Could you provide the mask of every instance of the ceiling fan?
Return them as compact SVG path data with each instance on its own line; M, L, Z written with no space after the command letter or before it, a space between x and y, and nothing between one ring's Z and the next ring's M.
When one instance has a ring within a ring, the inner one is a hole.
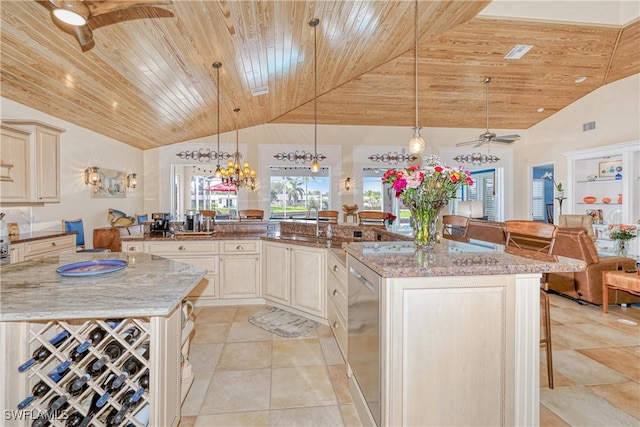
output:
M84 53L94 47L93 30L108 25L130 20L160 17L174 17L173 13L165 9L156 7L161 6L171 5L173 1L143 0L128 1L80 0L35 0L41 5L51 12L52 21L63 31L75 37Z
M482 145L486 143L490 143L494 142L497 143L510 144L519 139L520 135L515 134L500 136L498 136L494 133L489 131L489 84L491 81L491 77L486 77L484 80L486 91L485 89L486 97L486 131L475 140L457 143L456 146L474 145L474 148Z

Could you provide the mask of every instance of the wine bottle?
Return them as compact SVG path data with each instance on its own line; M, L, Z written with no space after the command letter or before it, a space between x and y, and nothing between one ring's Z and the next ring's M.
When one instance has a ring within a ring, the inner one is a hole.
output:
M68 359L57 366L54 370L49 373L48 374L49 378L51 378L54 382L58 382L69 372L69 368L72 362L70 359Z
M149 388L149 369L146 369L146 370L143 374L139 379L138 382L140 386L146 390L150 389Z
M112 362L116 360L124 353L124 349L122 345L118 342L113 340L107 344L103 350L103 354L109 358Z
M129 344L131 345L136 341L140 334L140 330L136 327L132 327L130 328L129 328L121 334L120 335L121 338Z
M62 412L69 406L68 399L68 395L61 396L56 394L49 400L48 408L50 409L47 412L39 414L38 418L35 419L31 425L33 427L45 427L51 425L50 420L54 419L58 419L62 417Z
M75 363L77 363L84 359L90 352L88 348L83 348L81 347L85 344L83 343L84 344L80 344L73 349L70 354L70 359Z
M23 372L36 363L46 359L51 355L51 352L43 345L35 350L32 355L32 358L18 367L18 372ZM70 335L68 331L62 331L57 335L49 341L51 345L57 347L63 343Z
M82 353L87 350L92 344L95 345L102 341L107 334L105 330L99 326L90 331L88 335L87 340L81 344L76 348L75 352Z
M100 405L99 402L100 396L98 393L94 393L92 397L90 406L86 416L84 418L79 425L79 427L85 427L89 425L94 416L105 404Z
M71 396L75 396L79 395L88 388L87 380L92 376L88 373L87 373L81 377L77 377L73 379L67 383L66 390Z
M21 410L28 406L32 402L37 398L45 395L51 388L48 384L41 380L33 386L31 395L30 395L17 405L17 409Z
M106 390L106 391L100 398L97 404L100 406L104 406L111 394L118 391L123 385L125 381L115 382L119 377L112 373L107 378L102 384L102 388Z
M68 427L76 427L80 425L84 418L82 414L80 412L76 411L69 415L65 424Z
M86 368L86 372L93 378L97 378L107 369L106 362L107 361L106 357L103 357L99 359L94 358L90 361Z
M119 425L123 421L125 416L128 411L136 407L139 403L143 393L144 393L144 388L141 387L137 390L130 389L121 397L120 401L122 404L122 408L109 420L109 425Z
M121 365L122 372L113 382L113 386L119 389L128 377L136 374L143 366L137 359L135 356L131 356Z
M149 349L150 345L149 341L145 341L144 343L139 346L136 350L136 353L140 354L143 359L148 361L149 359Z

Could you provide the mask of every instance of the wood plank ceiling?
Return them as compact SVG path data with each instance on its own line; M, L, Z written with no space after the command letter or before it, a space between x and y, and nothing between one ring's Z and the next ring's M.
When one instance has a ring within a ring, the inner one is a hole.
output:
M217 133L217 91L213 61L224 63L220 73L220 132L235 129L234 107L242 108L237 117L239 128L266 123L313 123L313 52L313 32L307 21L318 17L318 123L327 124L414 126L414 2L404 1L174 1L168 6L127 9L103 19L93 30L95 47L83 53L74 38L54 25L47 10L35 1L0 1L1 66L0 73L2 96L142 149L148 149ZM484 76L491 76L490 99L490 128L526 129L602 85L640 72L640 20L623 27L507 19L476 16L490 1L420 1L419 6L419 60L420 126L484 128ZM522 60L507 60L503 57L517 44L530 44L535 46ZM268 95L252 96L252 90L268 86ZM573 82L580 75L588 79L579 85Z

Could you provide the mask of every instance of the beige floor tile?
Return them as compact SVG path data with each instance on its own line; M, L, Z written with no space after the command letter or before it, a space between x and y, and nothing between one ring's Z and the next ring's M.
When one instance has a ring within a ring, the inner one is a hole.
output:
M325 365L321 347L318 339L295 339L291 340L274 340L273 345L272 366L275 368L285 367L304 366Z
M235 318L232 320L235 322L247 322L249 316L255 313L266 309L268 307L265 305L245 305L243 306L238 306Z
M574 328L581 331L586 335L592 336L599 340L606 342L611 346L623 346L640 345L640 334L638 334L635 327L630 327L628 332L616 329L605 325L597 324L589 325L591 324L585 324L581 325L575 325Z
M210 427L245 426L269 426L269 411L253 411L251 412L242 412L221 414L209 415L199 415L193 427Z
M346 368L344 364L340 365L331 365L327 367L328 369L331 380L337 400L340 405L349 404L353 403L352 397L349 390L349 380L346 374Z
M211 375L217 364L225 344L220 343L218 344L193 344L190 346L189 359L192 365L195 374L197 375L200 373Z
M625 382L627 383L605 385L589 386L587 388L594 393L606 400L615 407L624 411L637 419L638 423L635 425L640 425L640 384L636 382Z
M578 303L568 298L563 297L559 295L551 294L551 293L547 295L549 295L549 299L552 307L572 307L574 306Z
M576 385L576 382L569 378L561 374L561 373L554 369L553 375L554 377L554 387L567 386ZM547 368L545 363L540 363L540 388L543 389L548 388ZM543 360L542 357L541 355L541 360Z
M554 322L558 322L564 325L573 325L587 323L593 323L592 321L584 319L582 316L576 315L572 308L560 308L552 306L550 309L551 313L551 318Z
M248 369L252 369L269 368L271 365L272 341L259 341L257 342L251 342L229 343L225 344L219 361L216 368L217 371L224 371Z
M584 387L580 386L572 386L570 387L558 387L552 390L541 390L540 397L543 404L571 426L637 426L639 421L623 411L619 410L604 399L592 393Z
M201 408L200 414L217 414L233 412L247 412L269 410L270 390L270 369L255 369L253 370L230 371L214 372L212 379Z
M235 317L238 310L237 306L217 306L215 307L207 307L199 309L196 313L195 320L197 324L206 323L232 323Z
M239 342L262 341L272 341L274 334L253 325L248 322L234 322L231 327L229 334L227 338L227 342Z
M362 424L355 407L352 403L347 405L340 405L340 409L342 416L345 427L362 427Z
M274 410L270 411L270 416L269 425L274 427L278 426L287 427L293 426L300 427L306 426L310 427L327 426L338 427L343 425L341 413L338 406L322 406L320 407L314 407L298 408Z
M283 368L272 368L271 399L271 409L277 409L298 407L336 405L337 401L326 366L304 366L306 367Z
M618 347L621 349L637 356L640 357L640 346L625 346L621 347Z
M195 416L199 414L210 383L213 370L208 375L200 374L196 375L189 391L182 405L181 412L182 416Z
M541 404L540 407L540 414L539 412L540 421L539 425L542 427L569 427L569 425L565 422L557 415L552 411L545 406Z
M567 349L590 348L599 348L606 347L607 343L592 336L588 335L577 329L575 329L574 325L569 326L565 325L560 325L551 328L552 345L554 350L563 347Z
M333 337L333 333L332 333L330 328L328 325L320 324L316 330L318 337L323 338L329 338Z
M343 364L345 363L344 359L335 339L336 338L331 337L329 338L320 338L320 344L322 348L323 354L327 365L332 365Z
M619 383L628 381L627 377L613 370L574 350L553 351L553 358L554 370L570 378L579 384L584 385L606 384Z
M195 423L196 419L196 416L182 416L178 425L178 427L193 427Z
M232 324L228 323L213 323L211 324L199 324L196 329L191 341L192 344L221 343L226 341L230 328Z
M620 373L637 382L640 382L640 357L631 354L619 348L604 348L600 349L582 349L577 351L606 366Z

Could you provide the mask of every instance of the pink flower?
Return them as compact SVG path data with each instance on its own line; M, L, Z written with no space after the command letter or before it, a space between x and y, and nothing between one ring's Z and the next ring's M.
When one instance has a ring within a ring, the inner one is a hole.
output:
M399 195L407 186L407 181L403 178L399 178L393 182L392 187L396 192L396 197L399 197Z
M417 188L421 185L424 178L424 175L422 171L416 170L418 168L411 170L406 179L408 188L416 189Z

